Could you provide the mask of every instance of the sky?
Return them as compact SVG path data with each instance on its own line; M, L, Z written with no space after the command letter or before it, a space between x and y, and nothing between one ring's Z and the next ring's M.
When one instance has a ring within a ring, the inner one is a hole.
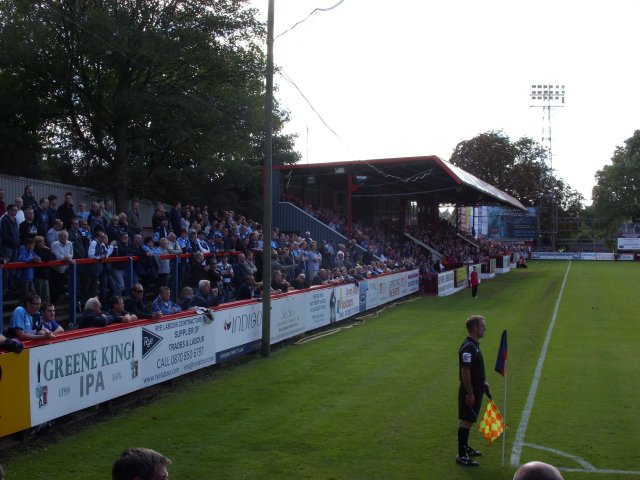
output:
M556 175L582 194L590 205L595 173L609 163L614 151L640 127L640 65L638 61L640 0L579 1L459 0L440 1L416 0L306 0L275 0L275 23L274 62L284 73L275 76L276 97L292 118L284 132L298 134L296 148L305 163L432 155L448 160L458 143L489 131L502 131L513 141L525 136L543 142L546 113L529 98L533 84L565 85L565 106L551 109L551 133L552 161ZM267 21L268 0L251 0L250 5L260 10L259 19ZM318 11L302 23L288 30L315 10L333 7L330 11Z

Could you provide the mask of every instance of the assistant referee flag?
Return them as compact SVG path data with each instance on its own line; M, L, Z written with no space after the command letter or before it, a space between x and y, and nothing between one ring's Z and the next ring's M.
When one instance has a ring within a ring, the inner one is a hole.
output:
M495 371L502 375L504 378L506 366L508 354L507 347L507 330L503 330L500 345L497 358L495 367Z

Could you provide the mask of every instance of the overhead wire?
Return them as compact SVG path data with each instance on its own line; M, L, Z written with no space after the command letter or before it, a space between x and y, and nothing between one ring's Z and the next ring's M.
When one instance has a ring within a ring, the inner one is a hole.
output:
M299 21L289 28L276 36L275 39L277 39L282 36L291 31L299 25L303 23L307 20L312 16L319 12L326 12L334 9L344 2L344 0L340 0L339 2L332 6L327 8L316 8L303 19Z
M355 158L361 157L354 153L350 146L341 137L327 122L303 92L302 90L280 66L278 72L281 77L292 85L297 91L326 128L336 137L351 154ZM409 177L401 177L389 174L371 164L365 160L361 161L373 169L379 174L386 178L394 179L400 182L406 183L419 181L433 173L433 169L420 172ZM277 39L289 32L306 21L318 12L324 12L332 10L342 4L345 0L341 0L329 8L316 8L303 19L299 21L275 37Z

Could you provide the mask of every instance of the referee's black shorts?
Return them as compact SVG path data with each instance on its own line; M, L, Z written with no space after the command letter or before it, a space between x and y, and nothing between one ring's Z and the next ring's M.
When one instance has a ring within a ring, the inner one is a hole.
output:
M459 419L475 423L479 418L483 395L484 392L482 386L473 386L474 399L475 401L473 407L468 407L465 402L466 400L466 390L462 384L460 384L458 401L459 411Z

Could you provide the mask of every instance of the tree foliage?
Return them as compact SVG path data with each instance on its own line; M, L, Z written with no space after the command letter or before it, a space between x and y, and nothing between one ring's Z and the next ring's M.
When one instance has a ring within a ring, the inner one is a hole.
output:
M610 165L606 165L596 173L596 184L592 191L593 206L598 216L608 218L610 224L616 225L624 221L640 221L640 130L636 130L632 136L626 140L623 146L618 146L612 156Z
M545 181L548 172L544 163L544 151L531 140L523 138L514 144L504 132L488 131L468 140L460 142L456 147L451 157L451 162L488 183L519 199L526 206L532 206L537 204L541 188L541 183Z
M526 207L538 207L542 228L549 236L553 234L553 214L557 217L576 217L583 209L584 198L580 193L570 187L564 180L555 178L551 169L547 164L547 151L533 139L524 137L514 142L504 132L490 131L459 143L452 154L451 162L487 182L516 198ZM576 232L564 232L568 235Z
M31 105L39 106L39 115L30 119L25 139L32 140L37 131L38 145L46 159L41 168L50 173L61 172L105 192L115 192L119 209L133 195L172 201L180 197L203 201L239 199L259 204L258 173L264 139L264 56L261 49L265 29L256 19L256 11L247 8L247 0L129 0L0 0L0 49L3 53L0 63L0 81L8 77ZM280 136L273 143L296 162L292 137ZM288 116L281 110L275 113L274 130L277 134Z

